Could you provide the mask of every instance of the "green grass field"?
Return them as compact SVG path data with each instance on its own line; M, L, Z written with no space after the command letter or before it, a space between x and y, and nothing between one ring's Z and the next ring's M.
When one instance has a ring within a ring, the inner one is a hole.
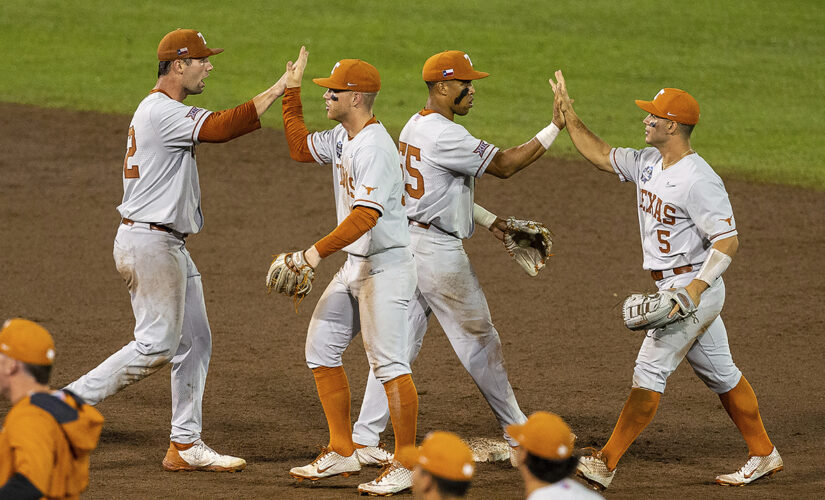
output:
M552 96L547 80L555 69L563 68L580 117L611 145L643 147L642 113L632 100L652 98L662 86L680 87L694 94L702 108L702 120L694 133L693 146L722 174L740 178L825 189L825 142L819 137L825 126L822 101L825 82L823 59L825 8L820 0L723 2L699 0L693 2L615 1L452 1L410 3L387 1L263 1L229 2L212 0L167 2L4 0L0 4L0 101L130 114L156 80L156 44L165 33L180 26L202 30L210 46L226 48L226 52L213 58L214 69L204 94L186 102L214 109L232 107L274 83L302 43L311 50L304 88L305 113L310 129L328 128L320 96L309 77L326 76L336 60L348 57L366 59L381 71L383 88L375 112L395 135L427 98L420 74L424 59L440 50L459 49L469 53L476 67L493 75L477 83L476 105L468 117L459 119L476 135L504 147L523 143L551 120ZM564 134L552 153L573 156L577 154ZM277 108L264 117L265 126L282 127Z

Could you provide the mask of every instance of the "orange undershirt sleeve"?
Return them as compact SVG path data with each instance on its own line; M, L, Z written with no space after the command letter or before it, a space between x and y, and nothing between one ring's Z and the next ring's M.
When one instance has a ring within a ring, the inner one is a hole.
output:
M249 101L229 110L214 112L206 118L198 134L198 140L202 142L219 143L228 141L260 128L261 124L253 100Z
M290 152L291 159L301 162L314 162L315 160L310 151L307 143L308 129L306 128L302 112L302 105L300 95L300 87L287 88L282 100L282 110L285 132Z
M381 213L377 210L362 206L356 206L347 218L346 218L330 233L315 244L320 256L324 258L354 242L376 225Z

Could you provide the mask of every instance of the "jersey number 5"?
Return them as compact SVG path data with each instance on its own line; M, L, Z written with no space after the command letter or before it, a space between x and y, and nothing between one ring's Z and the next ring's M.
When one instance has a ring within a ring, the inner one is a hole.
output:
M663 254L668 254L671 250L671 244L667 239L671 233L669 230L657 230L657 237L660 244L659 249Z
M136 144L134 127L130 126L128 134L127 145L127 152L125 157L123 166L124 178L129 179L140 178L138 165L134 165L129 168L128 161L136 152Z
M402 172L405 168L410 177L416 179L416 186L414 189L411 183L405 183L405 189L408 195L414 199L419 199L423 196L425 191L424 184L424 180L422 175L418 169L412 166L413 159L420 162L421 158L421 149L403 142L399 142L399 149L400 153L404 158L401 163Z

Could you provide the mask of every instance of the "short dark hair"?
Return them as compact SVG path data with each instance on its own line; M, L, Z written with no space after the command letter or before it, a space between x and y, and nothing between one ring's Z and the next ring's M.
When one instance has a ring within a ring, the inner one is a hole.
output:
M171 68L171 66L174 61L159 61L158 66L158 77L168 74ZM186 63L184 64L191 65L191 58L186 58L182 60Z
M690 137L695 126L695 124L691 124L693 125L679 123L677 122L680 132L684 137L688 138Z
M52 368L52 365L42 365L32 364L21 362L24 368L24 371L30 375L35 379L37 383L43 385L47 385L49 381Z
M532 475L544 482L551 483L555 483L571 475L575 470L578 463L578 456L572 456L566 459L558 460L550 460L542 458L527 452L525 464Z
M433 478L437 489L441 496L450 497L465 497L469 489L471 482L469 481L459 481L446 479L435 475L425 470L421 470Z

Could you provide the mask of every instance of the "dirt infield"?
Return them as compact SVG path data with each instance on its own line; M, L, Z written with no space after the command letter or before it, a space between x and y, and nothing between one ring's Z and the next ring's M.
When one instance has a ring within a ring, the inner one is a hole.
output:
M264 278L272 253L307 247L336 225L329 168L289 161L283 133L265 129L224 145L201 145L198 153L206 226L187 243L203 277L214 345L204 404L204 440L217 450L245 457L250 466L238 474L164 473L160 464L168 443L170 412L169 368L113 396L98 406L107 419L99 449L93 454L91 486L84 498L355 498L357 483L372 479L378 469L364 469L359 477L297 484L287 476L288 468L308 462L328 437L322 411L303 353L305 333L318 293L311 294L295 314L291 301L264 293ZM825 351L825 315L822 311L825 193L725 179L740 230L740 251L725 277L728 295L724 313L734 358L757 392L766 428L784 458L786 470L773 479L735 490L713 485L715 475L737 469L746 459L747 447L716 397L684 365L672 376L656 418L626 454L607 496L611 498L811 498L825 491L822 454L825 437L825 386L821 372ZM561 414L577 434L579 447L605 443L629 390L634 360L642 338L621 326L617 304L627 292L653 289L653 281L643 272L633 188L578 162L557 161L549 156L507 182L485 178L478 183L477 200L493 212L544 220L556 234L555 257L537 279L525 275L489 234L477 234L465 244L485 291L504 345L511 380L524 411L549 410ZM113 265L112 243L119 218L115 209L122 197L121 172L129 117L0 104L0 270L0 316L23 316L42 322L56 337L58 356L53 386L73 381L132 339L133 318L126 289ZM412 373L420 395L419 439L432 429L452 430L466 437L501 435L492 414L453 352L435 320ZM519 474L505 463L480 465L470 498L517 498L522 494ZM356 417L368 368L359 338L345 356ZM339 255L322 264L316 284L320 292L344 258Z

